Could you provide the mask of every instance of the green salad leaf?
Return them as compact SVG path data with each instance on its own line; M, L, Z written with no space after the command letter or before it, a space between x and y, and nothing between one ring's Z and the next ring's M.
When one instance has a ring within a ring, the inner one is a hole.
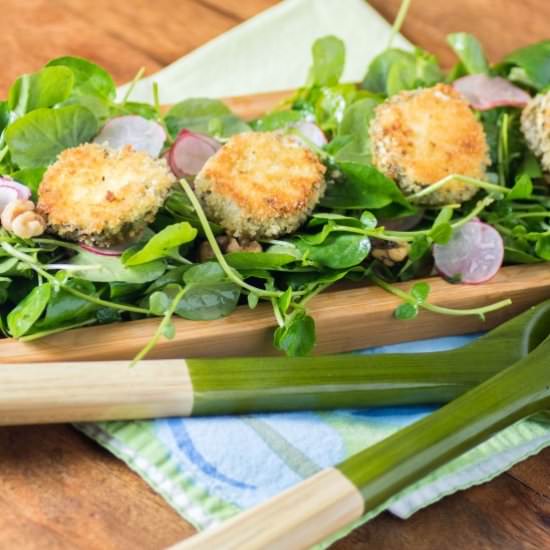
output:
M51 297L52 288L50 283L44 283L33 288L31 292L11 310L7 317L7 327L11 335L16 338L20 338L30 331L33 326L38 320L45 310Z
M9 109L19 116L31 111L38 109L51 107L62 102L68 98L73 88L74 82L74 78L72 73L68 68L62 67L47 67L34 74L26 74L19 77L11 87L9 91L8 102Z
M165 120L167 128L172 137L175 138L182 129L186 129L207 134L218 134L224 137L249 130L249 126L235 115L231 111L222 101L213 99L199 98L185 100L175 105L166 113ZM220 124L212 124L216 122Z
M489 74L489 65L480 42L471 34L463 32L448 34L447 41L460 60L466 74Z
M148 240L144 247L136 252L124 257L124 264L127 266L136 266L148 263L170 255L177 251L178 247L195 239L198 231L187 222L181 222L166 227Z
M44 167L55 161L57 155L66 149L88 141L94 137L98 130L98 124L94 115L87 108L77 105L53 109L38 109L23 116L11 124L6 130L6 141L13 160L23 169Z
M503 61L503 65L507 67L515 67L521 70L524 76L524 83L531 85L538 90L542 90L550 86L550 40L545 40L538 43L527 46L519 49L506 56Z
M335 36L330 35L316 40L312 47L313 64L311 66L308 78L308 85L325 86L334 86L339 82L344 70L345 60L345 45L343 41Z
M74 81L73 94L81 96L92 96L102 98L106 100L113 100L116 96L116 86L112 77L107 71L94 63L82 58L73 56L65 56L51 60L45 67L63 67L69 69L72 73L74 77Z

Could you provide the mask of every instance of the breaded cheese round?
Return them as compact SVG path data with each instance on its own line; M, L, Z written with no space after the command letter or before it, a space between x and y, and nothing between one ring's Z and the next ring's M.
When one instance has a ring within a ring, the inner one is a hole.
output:
M312 211L324 192L325 188L324 174L326 169L315 154L292 136L271 132L246 132L234 136L213 156L209 159L195 179L195 192L209 218L222 226L230 235L245 239L272 238L295 231Z
M374 165L381 171L396 182L405 194L411 195L451 174L457 174L480 179L484 179L486 167L489 163L488 148L483 128L461 95L448 85L440 84L430 88L402 92L390 98L377 107L369 130ZM423 204L438 204L461 203L471 198L477 191L474 186L455 179L433 192L416 201Z
M530 149L537 156L541 163L542 170L548 175L550 174L550 92L546 92L535 96L522 111L521 120L521 126L522 132Z
M165 199L175 180L164 159L152 159L147 153L134 151L129 145L117 151L97 144L85 144L62 151L55 163L48 168L39 188L37 209L46 219L49 231L67 239L99 246L110 246L136 236L152 221Z

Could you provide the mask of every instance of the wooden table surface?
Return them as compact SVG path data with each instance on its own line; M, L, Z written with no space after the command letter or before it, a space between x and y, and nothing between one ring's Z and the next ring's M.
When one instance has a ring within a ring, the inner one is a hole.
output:
M0 549L160 549L193 533L193 529L124 464L68 426L0 429ZM276 3L272 0L135 0L131 1L91 0L2 0L0 43L0 97L4 96L11 81L20 73L35 70L50 58L67 54L86 56L105 66L120 83L131 79L138 67L145 66L150 74L210 39ZM379 550L422 549L513 549L550 547L550 450L523 463L489 483L446 498L404 522L385 513L334 545L334 549L373 548ZM549 36L550 3L545 0L415 0L403 29L406 36L415 43L436 53L449 66L453 56L443 41L446 33L461 30L473 32L482 40L492 60L515 48ZM372 0L372 4L389 20L394 16L400 0Z

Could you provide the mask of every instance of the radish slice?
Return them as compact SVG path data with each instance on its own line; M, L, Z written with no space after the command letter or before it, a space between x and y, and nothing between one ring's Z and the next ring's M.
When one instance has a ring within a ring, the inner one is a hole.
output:
M483 74L476 74L463 77L458 79L453 83L453 87L466 98L472 107L481 111L503 106L524 107L531 98L529 94L522 89L514 85L504 78L498 77L490 77Z
M327 139L325 135L321 129L314 123L309 121L301 121L292 126L309 141L319 148L322 147L328 143ZM306 147L308 144L305 140L301 140ZM300 135L297 135L298 139L300 138Z
M91 253L95 254L99 256L107 256L111 257L116 256L121 256L127 246L124 249L119 246L115 246L111 248L98 247L90 245L84 243L80 243L80 247L84 250Z
M29 188L11 179L3 177L0 177L0 214L9 203L18 200L29 200L31 197L31 192Z
M148 153L152 158L158 158L166 139L166 134L164 128L158 123L137 115L129 115L114 118L108 121L93 141L98 144L107 146L113 149L119 149L127 145L132 146L134 150Z
M459 278L461 283L474 284L485 282L493 277L501 267L504 254L504 244L501 236L492 226L476 220L472 220L453 232L451 240L445 245L434 244L433 253L436 268L445 276L449 278Z
M214 155L221 146L219 142L209 136L185 129L183 129L178 135L170 150L168 157L169 164L174 174L178 177L196 176L210 157Z

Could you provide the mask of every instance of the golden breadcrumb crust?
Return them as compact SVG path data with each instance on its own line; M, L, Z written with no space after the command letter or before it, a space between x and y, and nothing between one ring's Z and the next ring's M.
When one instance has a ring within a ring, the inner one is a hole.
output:
M303 146L293 137L273 132L247 132L233 136L213 157L208 160L195 180L195 190L209 217L221 225L232 235L252 239L263 237L273 237L296 230L318 202L325 188L324 175L326 168L311 150Z
M55 163L48 168L39 189L38 211L46 218L50 230L65 238L105 246L119 242L136 235L153 219L175 181L164 159L153 160L147 153L134 151L130 146L115 151L96 144L85 144L62 152Z
M542 168L546 175L547 179L550 174L550 92L546 92L535 96L522 111L521 120L521 128L529 147L540 160Z
M405 193L411 194L453 173L483 179L489 161L487 144L483 128L461 95L448 85L439 84L431 88L402 92L392 97L377 107L370 131L374 164L384 173L396 181ZM454 179L432 194L422 197L421 202L432 204L462 202L472 197L476 191L475 187Z

